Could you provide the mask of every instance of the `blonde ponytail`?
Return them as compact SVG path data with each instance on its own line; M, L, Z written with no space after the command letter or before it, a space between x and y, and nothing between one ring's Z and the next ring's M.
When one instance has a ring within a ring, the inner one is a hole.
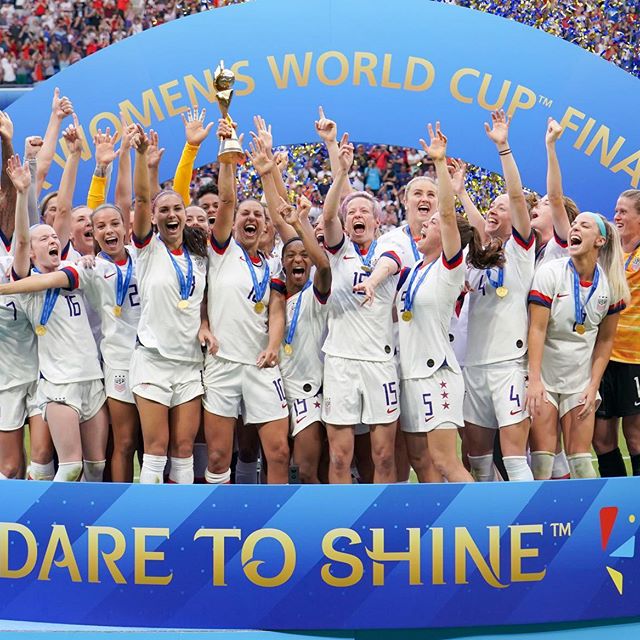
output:
M621 300L628 304L630 300L630 293L624 270L623 253L618 232L615 226L608 221L604 216L600 216L604 222L607 233L605 245L600 249L598 257L598 262L606 274L611 294L611 304L615 304Z

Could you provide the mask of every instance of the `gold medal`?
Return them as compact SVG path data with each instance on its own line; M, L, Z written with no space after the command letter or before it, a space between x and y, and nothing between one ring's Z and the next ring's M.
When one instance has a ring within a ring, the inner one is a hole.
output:
M363 264L361 267L364 272L366 273L370 273L374 270L373 269L371 266Z
M508 289L503 286L501 286L496 289L496 293L498 297L502 298L506 297L508 293Z
M584 324L577 324L575 329L578 334L581 335L585 334L586 330L586 328Z
M292 344L285 344L284 349L284 353L288 356L289 356L293 353L293 349L291 345Z
M413 315L411 311L410 310L406 310L404 311L403 311L401 316L403 321L408 322L412 320Z
M265 304L261 301L259 301L255 303L254 307L254 311L259 314L263 313L265 309Z
M47 330L45 326L43 325L38 325L35 330L36 335L39 336L44 336L47 332Z
M177 307L182 310L186 310L189 306L189 304L188 300L181 299L177 304Z
M120 317L122 314L122 308L120 305L116 305L113 309L114 314L116 317Z

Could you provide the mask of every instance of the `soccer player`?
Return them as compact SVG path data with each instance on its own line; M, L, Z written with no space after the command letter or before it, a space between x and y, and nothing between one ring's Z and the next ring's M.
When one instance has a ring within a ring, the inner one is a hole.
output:
M530 452L536 479L550 479L554 458L557 419L559 415L572 478L596 478L590 451L595 419L594 413L599 403L598 387L610 356L620 312L624 309L629 293L622 266L620 241L615 227L598 214L583 211L573 222L569 235L569 259L554 260L542 266L536 273L529 297L531 318L529 332L529 385L526 405L530 414L540 416L536 421L536 444L541 448Z
M146 157L149 139L139 125L134 145L136 154L134 173L135 210L134 225L134 243L138 250L137 273L141 311L137 344L131 361L130 384L140 414L144 443L144 452L140 483L162 483L168 453L171 459L170 482L188 484L193 482L193 446L200 419L201 397L203 393L201 342L213 339L210 335L201 333L201 308L206 284L207 257L205 236L200 230L187 227L184 202L175 191L161 191L151 203L149 178ZM158 230L157 236L153 231L152 221Z
M633 475L640 475L640 189L621 192L616 204L614 222L619 233L622 246L624 271L631 294L630 302L620 315L610 361L604 374L600 390L602 401L597 413L593 445L598 457L600 473L603 477L627 475L618 444L618 421L622 417L622 427L630 455Z

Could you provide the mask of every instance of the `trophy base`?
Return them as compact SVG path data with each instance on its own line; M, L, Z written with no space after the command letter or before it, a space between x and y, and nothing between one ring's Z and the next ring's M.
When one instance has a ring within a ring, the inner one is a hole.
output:
M246 159L245 154L237 138L233 138L229 139L221 140L218 156L218 161L227 164L243 164Z

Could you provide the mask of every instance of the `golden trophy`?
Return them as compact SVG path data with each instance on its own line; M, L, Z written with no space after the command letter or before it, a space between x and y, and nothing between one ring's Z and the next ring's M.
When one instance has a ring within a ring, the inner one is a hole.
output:
M235 75L231 70L224 67L224 62L221 60L214 74L214 80L217 102L223 118L232 125L233 121L229 114L229 108L233 94L232 88L235 82ZM218 162L232 164L243 164L245 161L245 154L239 141L234 127L232 126L233 133L231 138L225 139L221 139L218 156Z

